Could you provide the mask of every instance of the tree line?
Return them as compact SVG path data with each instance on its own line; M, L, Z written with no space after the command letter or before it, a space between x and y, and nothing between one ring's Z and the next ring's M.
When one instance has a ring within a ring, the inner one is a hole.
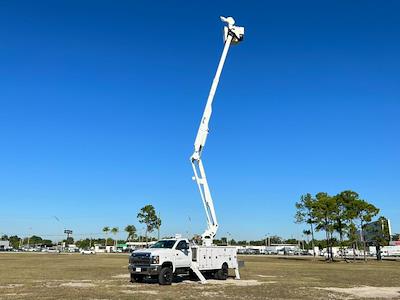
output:
M363 243L364 253L364 258L366 259L365 252L367 245L365 230L367 224L373 220L379 213L380 209L367 201L360 198L359 194L350 190L345 190L336 195L332 196L325 192L321 192L313 196L309 193L301 196L299 201L295 205L296 209L295 222L305 224L309 227L302 232L311 236L313 250L315 238L313 233L317 232L325 232L325 239L328 252L328 259L333 261L333 253L332 248L337 240L334 236L338 237L338 244L342 247L347 246L351 246L354 252L360 241ZM382 245L386 241L378 240L374 243Z
M156 238L148 236L157 229L158 231L158 238L159 240L161 221L160 214L157 213L153 205L148 204L141 208L137 214L138 222L145 225L145 236L137 235L137 228L133 225L128 225L123 229L127 233L127 237L126 241L144 241L146 242L156 240ZM95 244L100 244L106 246L110 244L115 246L119 243L125 242L125 240L117 240L117 235L120 231L119 227L103 226L102 231L105 235L105 239L101 238L91 239L93 238L80 239L75 242L73 237L71 236L61 242L68 244L75 244L81 248L87 248ZM11 236L1 235L0 240L8 240L13 248L18 249L25 245L32 246L44 246L49 247L57 245L50 240L44 239L39 236L34 235L26 238L22 238L16 235ZM114 237L114 239L109 237L110 232Z
M17 235L7 236L9 235L2 235L0 239L0 240L9 241L11 246L16 249L20 248L24 245L40 245L48 247L50 247L54 244L51 240L47 239L43 239L42 237L34 235L30 236L31 237L22 238Z
M138 222L145 225L145 233L144 240L141 236L137 236L137 228L133 225L127 225L124 230L128 233L127 241L143 241L148 242L148 235L152 233L156 228L158 231L158 240L160 237L160 227L162 223L161 221L160 214L157 214L156 210L155 210L154 206L149 204L141 208L137 215ZM119 232L119 227L114 227L110 228L109 226L105 226L102 230L106 237L104 244L107 246L108 244L108 234L110 233L116 236ZM114 238L114 245L115 247L118 241Z

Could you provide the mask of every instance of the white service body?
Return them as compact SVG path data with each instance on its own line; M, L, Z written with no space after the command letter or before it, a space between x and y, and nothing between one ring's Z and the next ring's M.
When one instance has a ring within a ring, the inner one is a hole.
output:
M196 263L199 271L220 269L223 263L227 263L229 269L238 269L237 252L237 248L232 246L201 246L193 246L191 250L192 250L192 261Z

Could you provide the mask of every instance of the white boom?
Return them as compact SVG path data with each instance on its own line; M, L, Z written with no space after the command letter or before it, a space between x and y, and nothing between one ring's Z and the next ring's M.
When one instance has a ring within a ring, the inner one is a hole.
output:
M224 40L225 42L223 50L212 85L210 90L205 108L194 144L194 152L190 158L194 173L193 181L194 179L198 186L206 214L207 220L207 228L202 235L202 241L204 245L211 245L218 228L218 224L213 201L208 184L203 164L201 159L201 155L204 148L209 131L209 126L208 126L212 112L212 104L219 80L224 64L229 48L231 44L236 44L242 41L244 36L244 28L242 27L234 26L235 22L232 17L221 17L221 20L227 24L224 28Z

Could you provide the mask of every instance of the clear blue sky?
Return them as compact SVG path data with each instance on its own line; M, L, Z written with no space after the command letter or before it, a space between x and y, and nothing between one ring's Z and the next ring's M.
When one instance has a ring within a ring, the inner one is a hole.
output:
M381 209L381 213L391 219L394 231L400 231L400 137L400 3L396 1L160 1L4 1L0 6L0 231L9 234L59 234L66 226L78 234L100 232L104 225L123 227L130 222L141 228L136 219L137 211L150 202L162 213L162 234L203 232L205 217L197 188L191 179L192 173L189 158L204 105L222 48L220 15L234 15L238 24L246 27L245 43L230 50L216 97L209 138L203 156L220 223L219 237L229 232L236 238L257 239L268 233L287 237L300 235L303 228L293 223L294 204L303 193L325 191L332 194L351 188Z

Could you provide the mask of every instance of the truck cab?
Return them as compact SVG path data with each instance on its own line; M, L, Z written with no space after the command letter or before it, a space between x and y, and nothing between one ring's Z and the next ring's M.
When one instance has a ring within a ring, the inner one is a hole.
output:
M144 278L151 278L158 279L158 282L162 285L168 285L172 283L173 276L177 274L189 272L192 258L192 252L187 239L173 238L175 239L164 239L157 242L149 248L136 250L132 252L129 261L129 269L131 276L131 282L142 282Z

